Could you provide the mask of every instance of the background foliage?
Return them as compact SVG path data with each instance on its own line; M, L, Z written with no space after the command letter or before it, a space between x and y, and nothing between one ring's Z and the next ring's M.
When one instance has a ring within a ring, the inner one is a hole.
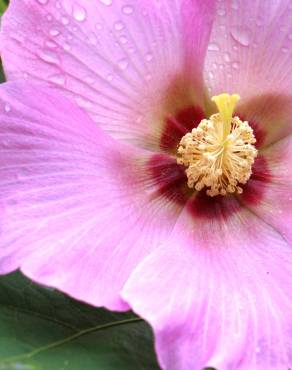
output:
M73 300L54 290L39 286L31 282L18 273L0 277L0 370L105 370L154 370L158 368L152 346L152 334L147 324L131 313L115 313L89 306Z

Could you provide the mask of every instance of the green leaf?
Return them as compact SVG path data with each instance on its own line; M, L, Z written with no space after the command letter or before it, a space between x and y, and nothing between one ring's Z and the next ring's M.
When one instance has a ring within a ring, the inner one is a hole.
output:
M0 16L4 13L7 7L7 1L3 0L0 0Z
M0 370L123 370L155 370L159 368L155 359L151 330L146 323L131 313L115 313L89 306L73 300L54 290L38 286L30 282L19 273L0 277Z

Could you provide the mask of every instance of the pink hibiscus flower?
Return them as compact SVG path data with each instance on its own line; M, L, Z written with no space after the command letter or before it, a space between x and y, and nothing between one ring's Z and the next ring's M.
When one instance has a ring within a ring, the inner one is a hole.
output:
M292 366L292 250L292 171L291 164L292 146L291 1L241 0L204 1L194 0L105 0L93 1L13 0L3 20L0 46L8 80L25 79L50 86L42 87L26 82L10 82L0 88L1 112L1 228L0 271L5 274L18 268L34 280L58 288L74 297L95 305L117 310L133 309L151 324L155 332L157 353L162 368L169 370L196 370L210 365L222 370L287 369ZM238 96L221 95L225 91L242 96L235 107ZM64 97L60 91L78 103L81 109ZM219 112L210 97L214 96Z

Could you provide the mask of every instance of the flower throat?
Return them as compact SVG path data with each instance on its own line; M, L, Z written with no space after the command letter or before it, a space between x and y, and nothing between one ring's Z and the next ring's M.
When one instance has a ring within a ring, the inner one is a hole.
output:
M206 194L212 197L219 195L226 195L229 193L236 193L241 194L243 190L240 184L245 184L249 179L252 173L252 166L257 155L257 151L254 145L256 141L253 131L247 121L241 121L239 117L233 117L234 108L240 97L236 94L230 95L225 93L211 98L217 106L219 113L213 115L208 119L202 120L199 125L190 132L183 136L178 147L177 163L186 167L186 173L188 180L188 186L199 191L206 188Z

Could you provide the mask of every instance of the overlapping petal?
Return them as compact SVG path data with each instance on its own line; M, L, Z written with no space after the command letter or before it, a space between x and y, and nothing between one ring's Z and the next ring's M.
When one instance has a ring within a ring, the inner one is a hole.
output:
M196 199L190 202L179 218L172 234L162 247L156 250L137 267L124 288L123 297L130 302L135 311L151 323L156 333L156 349L163 369L180 370L200 370L205 367L233 370L266 370L287 369L292 363L291 331L292 325L291 305L292 297L290 286L292 257L291 248L279 233L248 210L241 207L235 199L218 202L211 209L199 207L200 201Z
M195 103L203 105L203 89L202 68L213 17L213 0L201 1L193 0L159 1L149 0L137 1L107 0L91 1L81 0L74 2L68 0L54 1L26 1L12 0L9 8L3 19L1 38L1 51L6 73L9 80L26 78L49 82L75 98L79 105L89 112L92 118L107 131L124 140L137 142L144 146L159 146L159 136L165 116L176 113L177 109Z
M205 78L211 96L226 91L230 93L238 93L242 98L238 106L237 113L254 125L260 135L260 144L265 145L280 139L291 132L292 98L291 94L292 82L292 50L291 46L292 38L292 28L291 23L292 9L290 0L272 1L258 0L254 1L234 0L216 2L216 16L213 26L205 64Z
M0 271L6 273L21 267L22 271L36 281L58 288L74 297L96 305L120 310L127 309L128 305L120 299L119 292L128 276L139 261L166 238L172 227L179 211L178 204L165 202L161 208L161 200L157 193L157 183L146 176L148 157L147 153L118 143L95 125L84 112L59 94L23 83L8 83L0 86L0 151L1 230Z
M248 191L244 193L241 199L246 206L253 212L274 228L281 233L282 237L286 239L292 246L292 232L291 228L292 222L292 168L291 164L292 152L292 139L291 135L268 147L262 151L265 161L259 169L257 175L247 184Z
M243 99L272 93L278 95L291 94L292 82L292 50L291 46L292 38L291 14L292 9L290 0L271 1L259 0L226 0L217 2L217 11L206 58L205 71L206 79L212 95L226 91L231 93L238 92Z

